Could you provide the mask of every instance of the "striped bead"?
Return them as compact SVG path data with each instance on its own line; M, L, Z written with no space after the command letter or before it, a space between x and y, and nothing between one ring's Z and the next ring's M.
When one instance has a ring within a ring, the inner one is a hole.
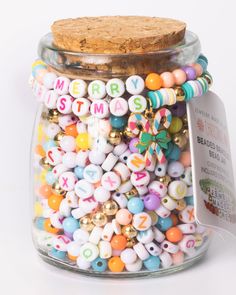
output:
M197 63L201 65L203 69L203 72L206 72L208 64L208 62L207 58L203 55L202 54L198 57L197 62Z
M162 88L159 90L153 91L149 91L147 94L148 98L150 99L151 103L153 109L157 109L165 105L172 105L176 103L176 94L173 88Z

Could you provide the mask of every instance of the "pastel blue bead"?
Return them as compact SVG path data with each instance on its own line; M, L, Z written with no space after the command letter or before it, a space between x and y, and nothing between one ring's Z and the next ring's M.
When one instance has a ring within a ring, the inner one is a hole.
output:
M112 115L110 117L111 124L113 128L118 129L122 129L126 126L127 122L127 118L128 117L124 116L119 117Z
M32 71L32 75L35 79L37 75L37 73L38 71L44 69L46 69L46 66L41 64L38 65L34 67L33 67Z
M77 178L79 179L83 179L84 178L83 174L84 168L79 166L78 166L74 168L74 172Z
M193 196L188 196L183 199L185 200L187 205L192 205L193 206L194 205L194 201Z
M44 226L45 218L41 217L40 217L36 219L35 222L36 227L41 230L44 230Z
M144 265L145 266L147 270L151 271L155 271L159 269L160 265L160 258L157 256L149 256L149 258L147 258L147 259L143 261Z
M53 172L49 171L46 175L46 182L50 185L54 184L56 180L54 176Z
M163 218L159 217L158 220L157 224L156 225L161 231L165 231L169 229L169 228L173 226L173 223L171 218L169 217Z
M62 251L58 251L57 249L53 248L52 248L50 252L50 256L51 256L57 259L64 260L66 257L66 252Z
M131 213L136 214L143 212L144 208L144 203L141 198L137 197L134 197L129 200L127 205L128 209Z
M46 141L43 145L44 152L45 151L46 151L51 148L56 146L56 144L54 140L50 140Z
M70 233L74 233L74 231L80 227L80 226L79 222L74 218L72 217L68 217L64 219L62 224L64 231Z
M91 265L94 271L103 272L107 269L107 260L105 259L103 259L99 257L97 258L93 261L92 261Z

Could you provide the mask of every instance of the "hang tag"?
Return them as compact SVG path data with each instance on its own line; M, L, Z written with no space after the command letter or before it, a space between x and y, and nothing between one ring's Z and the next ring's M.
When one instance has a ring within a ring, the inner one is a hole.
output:
M218 96L214 93L209 91L208 93L187 103L187 111L189 126L191 156L192 162L193 191L195 206L195 218L201 224L213 227L217 230L224 230L236 236L236 202L233 171L230 150L229 137L227 127L225 110L222 102Z

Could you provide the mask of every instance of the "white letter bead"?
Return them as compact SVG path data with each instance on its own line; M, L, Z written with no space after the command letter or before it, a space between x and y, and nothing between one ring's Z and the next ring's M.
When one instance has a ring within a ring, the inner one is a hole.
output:
M67 192L66 195L65 199L66 199L68 203L71 208L77 208L78 206L78 197L75 193L75 191L69 191L71 192Z
M60 147L61 147L63 151L67 152L71 152L75 150L76 146L75 139L73 136L69 136L65 135L65 137L64 135L60 141Z
M96 183L100 181L102 177L103 173L102 168L100 166L92 164L90 164L84 168L83 173L84 179L91 183Z
M136 113L141 113L145 111L147 107L147 103L146 98L141 95L134 95L130 97L128 101L129 109L131 112Z
M123 116L128 112L128 104L126 100L124 98L120 97L117 97L111 100L109 105L111 114L118 117Z
M120 144L114 147L113 154L119 157L121 155L126 151L128 147L126 143L122 142Z
M137 153L133 153L129 155L127 161L127 165L130 170L134 172L142 171L145 167L145 160L143 155Z
M84 98L79 98L75 99L72 105L72 110L75 115L78 116L78 117L87 115L89 113L90 103L88 99Z
M196 232L196 228L194 224L180 224L176 226L181 230L183 234L191 234Z
M142 260L138 259L133 263L131 264L125 264L125 267L127 271L132 272L136 272L141 270L142 268Z
M71 113L72 107L73 98L69 95L62 95L64 96L60 96L57 101L57 109L60 113L64 114L68 114Z
M56 90L56 91L59 95L63 95L68 93L68 92L70 81L71 80L66 77L58 77L54 82L54 90Z
M141 186L145 185L144 186L148 185L148 184L150 180L150 175L148 171L144 170L143 171L137 172L132 172L130 179L133 185L136 186Z
M45 87L49 89L53 89L54 84L56 79L57 79L57 75L55 73L51 72L47 72L43 77L43 83Z
M112 248L110 243L106 241L100 241L99 246L99 250L100 258L107 259L111 257L112 255Z
M104 226L101 238L105 241L109 242L111 239L113 235L114 231L112 223L108 222L110 223L108 223Z
M88 89L88 93L90 98L95 100L104 98L106 95L106 86L104 82L100 80L94 80L89 83Z
M85 96L87 92L87 85L85 81L80 79L76 79L76 80L71 81L69 87L69 91L70 95L74 97L75 98L80 98Z
M114 172L106 172L102 177L101 182L102 186L107 190L109 191L113 191L117 189L120 185L121 184L121 180L119 176Z
M170 183L168 187L168 194L175 199L180 200L178 199L182 199L186 196L187 190L187 186L183 181L179 180L175 180Z
M164 251L159 255L163 269L164 268L168 268L172 265L173 261L171 256L168 252Z
M145 212L140 212L142 213L134 214L133 219L133 225L137 230L141 231L145 231L151 227L152 221L150 215Z
M117 193L112 194L112 199L115 200L121 209L124 208L126 208L128 201L125 195L120 193L115 192Z
M88 243L85 244L81 246L80 251L80 257L84 259L85 260L90 262L94 260L98 257L99 253L99 251L97 246L93 244L88 242Z
M68 204L67 200L65 199L63 199L60 204L59 211L61 215L65 217L69 217L71 213L71 208Z
M109 114L109 107L107 102L103 100L100 100L92 102L90 109L91 114L95 117L101 119L106 118Z
M80 167L84 167L88 164L89 156L89 151L81 150L77 153L76 160L76 164Z
M125 87L124 82L120 79L116 78L112 78L114 79L111 79L107 82L106 87L107 94L112 97L118 97L122 96L125 91Z
M77 179L74 173L69 171L62 173L59 178L59 184L62 189L66 191L72 191L74 189L76 181L77 181Z
M58 179L60 175L68 170L68 168L63 164L59 164L55 166L52 171L53 175L55 179Z
M149 230L139 232L137 236L137 240L143 244L149 243L153 241L154 237L154 234L151 228L147 229Z
M53 227L54 226L56 228L61 229L63 228L62 224L64 217L59 213L61 212L53 212L55 213L51 214L50 219L50 221Z
M130 183L132 182L128 180L128 181L122 183L117 190L119 193L123 194L129 192L133 187L132 183Z
M124 182L129 178L131 174L129 169L128 168L124 163L118 162L113 169L114 172L119 175L122 181L123 182Z
M45 130L47 136L51 139L53 139L61 130L61 129L58 125L54 123L50 123L46 128L46 132Z
M77 182L75 186L75 192L79 198L80 197L82 199L91 198L89 197L93 196L94 190L94 186L86 180L84 179L82 179Z
M87 213L83 211L79 206L78 208L74 209L71 211L71 215L76 219L79 219L86 215Z
M161 243L163 240L164 242L165 236L159 229L154 226L153 228L154 236L154 240L155 240L159 243Z
M47 160L51 166L52 165L55 166L61 163L62 163L62 157L64 154L64 152L60 149L62 148L57 147L53 147L48 150L47 150L46 154Z
M79 244L75 241L73 241L69 243L67 247L67 251L69 255L76 257L78 257L78 256L80 252L80 244Z
M137 258L137 256L136 252L132 249L130 248L126 248L128 249L123 250L121 253L120 257L122 261L126 264L131 264L135 262Z
M55 109L57 105L58 94L53 90L49 90L51 91L47 91L44 96L44 102L45 106L49 109Z
M93 164L97 165L101 165L105 160L106 156L105 153L102 152L94 149L90 151L89 154L89 161Z
M160 205L155 211L159 217L160 216L161 218L165 218L168 217L171 213L171 211L167 209L167 208L162 205Z
M178 252L179 250L179 246L176 245L166 240L165 240L160 244L162 245L160 245L162 249L172 254L174 254Z
M89 233L85 230L83 229L77 229L73 234L73 239L80 245L82 245L86 243L87 242L88 242L89 237Z
M170 197L170 196L167 195L163 198L162 198L161 202L164 207L171 211L175 209L177 206L177 202Z
M185 206L187 207L181 211L180 211L179 215L179 219L184 223L194 223L195 221L194 211L194 207L191 205L187 205L189 206Z
M166 185L158 181L152 181L148 187L150 193L151 193L155 194L161 198L165 196L166 196L167 192L167 188Z
M149 258L150 255L142 243L137 243L137 244L133 246L133 248L137 255L141 260L147 260L145 259Z
M105 170L107 172L111 170L112 170L112 169L115 165L118 160L118 157L113 154L114 153L109 153L106 158L103 162L102 166L101 166L103 170Z
M161 177L165 176L167 171L167 162L163 162L165 163L159 163L156 165L155 172L156 176Z
M77 261L76 260L77 266L80 268L78 269L86 270L90 268L91 267L91 263L85 260L80 256L78 256Z
M110 195L110 191L106 190L104 187L100 186L96 188L94 192L94 197L97 202L103 203L107 201L108 200L109 200L111 193Z
M195 247L195 237L192 235L185 235L181 241L180 241L178 245L179 245L181 252L182 250L185 254L186 253L190 250L191 252L191 249Z
M89 238L89 242L90 242L96 245L98 244L101 238L103 229L101 227L95 226L90 234Z
M144 90L145 84L143 78L137 75L133 75L128 78L127 79L125 83L126 85L126 89L130 94L135 95L139 94Z
M157 246L154 242L150 242L150 243L145 244L145 247L149 253L153 256L159 256L161 254L162 250L161 248Z
M63 235L57 235L59 236L55 236L55 238L53 240L53 246L56 250L61 251L67 251L67 246L71 241L67 236Z

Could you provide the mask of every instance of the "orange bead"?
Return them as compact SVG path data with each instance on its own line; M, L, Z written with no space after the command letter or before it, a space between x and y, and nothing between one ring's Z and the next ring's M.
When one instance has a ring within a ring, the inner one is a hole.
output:
M148 89L153 90L157 90L161 88L162 86L162 80L161 76L156 73L152 73L148 74L145 80L145 84Z
M116 250L124 250L127 244L127 238L126 240L125 236L121 235L117 235L113 236L113 237L111 241L111 247Z
M35 153L41 156L41 157L45 157L46 154L42 146L42 145L39 144L35 146Z
M39 193L42 197L47 198L49 198L52 194L52 189L50 185L46 184L44 185L42 185L39 189Z
M47 219L46 219L44 223L44 227L45 231L46 231L53 234L56 234L61 230L54 227L53 226L51 223L49 218Z
M77 256L73 256L68 253L68 258L73 261L76 261L78 257Z
M183 236L183 234L181 230L177 227L172 227L166 231L166 237L168 241L175 243L177 243L182 240Z
M176 215L172 213L170 216L170 217L172 220L173 226L176 226L179 222L177 215Z
M77 137L78 133L77 131L76 124L71 124L73 125L66 126L65 129L65 134L70 136Z
M53 195L55 194L51 195L48 199L48 206L52 209L56 211L58 211L62 200L63 200L63 196L57 195Z
M125 265L120 258L121 257L113 257L109 259L108 264L108 268L109 268L111 272L122 272L124 268Z

